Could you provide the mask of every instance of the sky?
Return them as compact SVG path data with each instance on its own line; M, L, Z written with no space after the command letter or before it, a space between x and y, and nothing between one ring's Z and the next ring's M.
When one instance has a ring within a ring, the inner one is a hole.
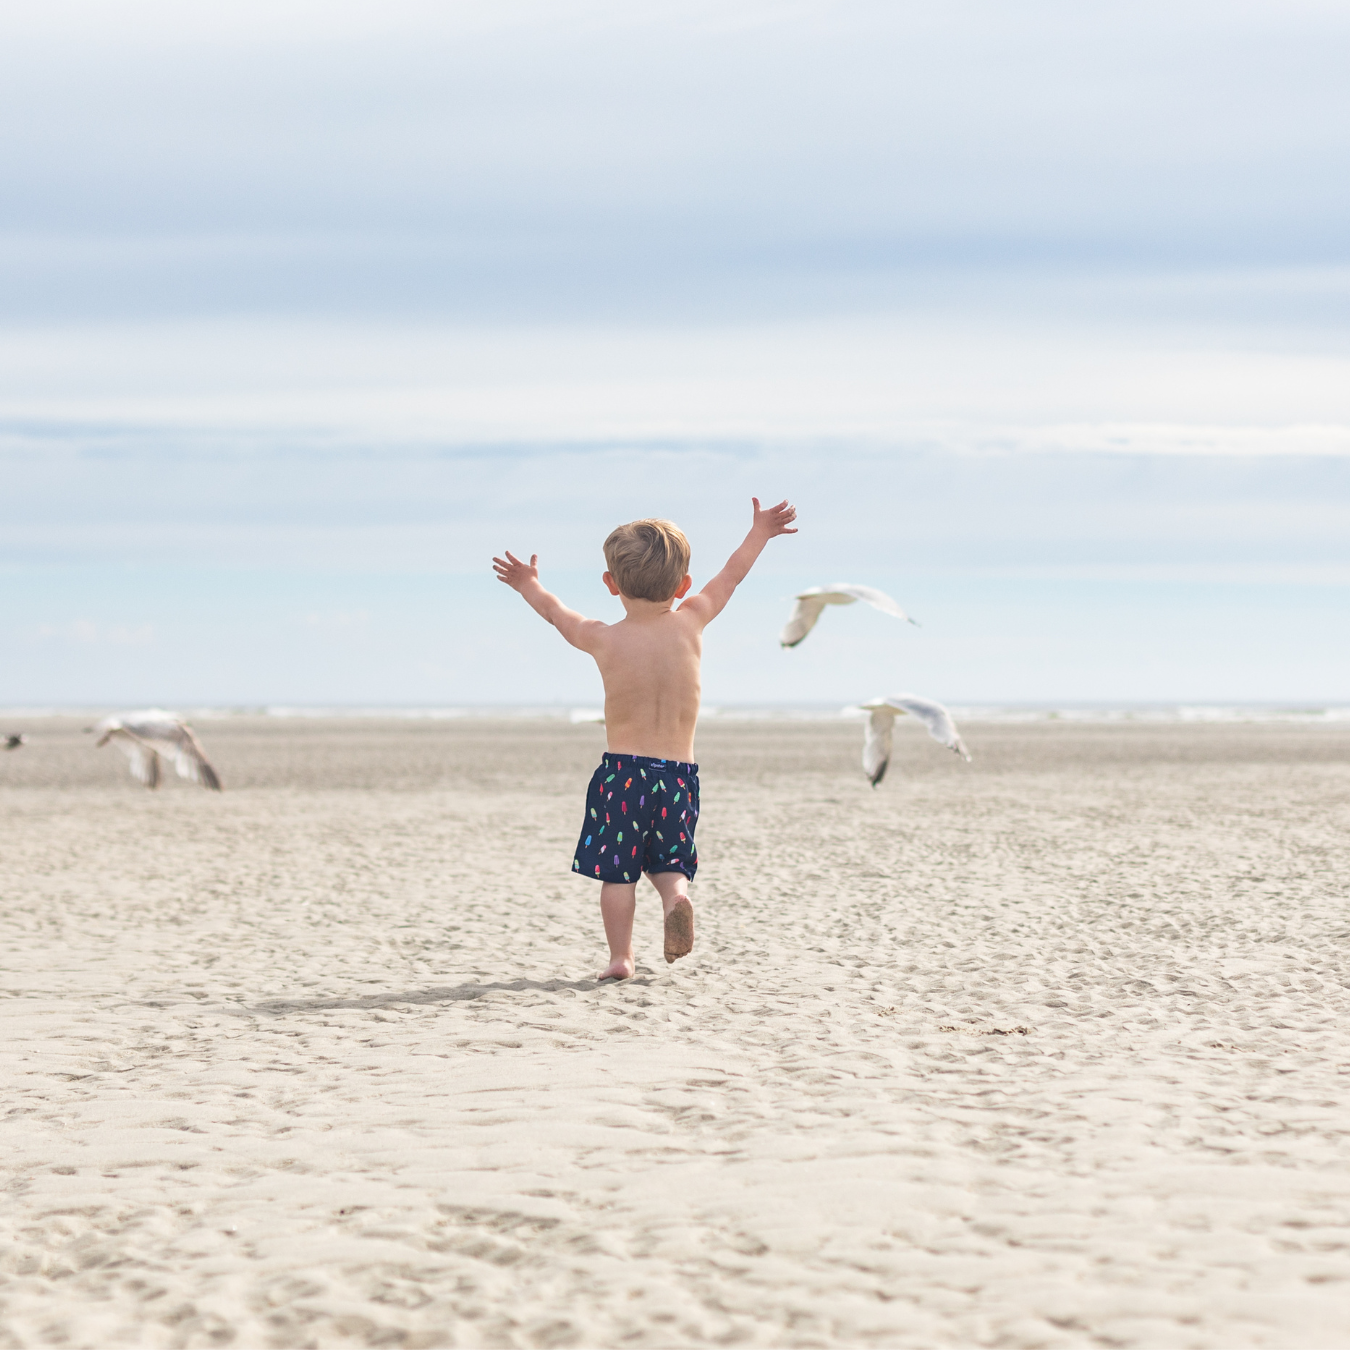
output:
M709 704L843 704L900 690L967 703L1350 702L1350 3L913 3L240 3L227 7L57 2L10 12L0 53L0 578L0 706L596 704L595 672L490 575L493 552L539 553L546 583L596 617L619 617L599 581L603 536L623 519L668 515L690 534L696 586L716 570L749 527L749 497L796 502L802 533L774 542L707 640L705 695ZM797 589L840 580L883 586L920 621L914 628L860 606L828 613L806 644L784 652L775 639Z

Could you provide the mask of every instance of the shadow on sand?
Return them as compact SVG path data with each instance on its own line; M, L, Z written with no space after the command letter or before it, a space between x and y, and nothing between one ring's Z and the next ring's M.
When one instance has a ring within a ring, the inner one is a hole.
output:
M528 992L592 991L603 986L596 980L529 980L524 978L508 982L475 983L375 994L360 997L271 1000L242 1007L241 1011L278 1016L296 1013L346 1009L353 1010L374 1010L401 1005L417 1005L471 1001L493 993ZM628 984L644 984L641 970ZM606 980L605 987L617 983Z

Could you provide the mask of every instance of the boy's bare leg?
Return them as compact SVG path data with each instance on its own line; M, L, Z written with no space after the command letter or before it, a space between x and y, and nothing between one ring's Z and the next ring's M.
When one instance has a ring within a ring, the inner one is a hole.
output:
M688 897L688 879L682 872L662 872L649 875L649 879L656 888L661 898L665 917L664 954L668 964L690 953L694 942L693 910Z
M632 946L632 935L635 911L636 883L619 883L601 882L601 911L611 959L607 968L598 975L598 979L616 978L625 979L633 976L635 968Z

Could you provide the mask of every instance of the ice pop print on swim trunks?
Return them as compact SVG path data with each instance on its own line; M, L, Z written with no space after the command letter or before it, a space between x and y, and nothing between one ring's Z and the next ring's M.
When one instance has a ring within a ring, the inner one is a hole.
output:
M635 883L642 873L678 872L692 882L698 865L694 834L698 816L698 765L686 762L606 753L592 777L587 796L587 809L573 861L573 871L608 882Z
M663 903L665 960L672 962L693 950L693 908L687 891L699 865L694 839L699 811L699 777L692 751L700 701L702 630L721 612L771 537L794 533L795 509L786 501L767 509L753 498L752 528L720 572L691 596L690 546L682 532L669 521L646 519L617 527L604 542L604 585L622 604L626 617L612 624L583 617L546 590L540 582L537 554L527 564L509 553L492 561L497 578L514 589L572 645L594 657L604 683L607 750L588 788L585 816L572 864L573 873L601 883L601 912L612 959L599 978L629 978L636 970L632 939L637 884L645 873Z

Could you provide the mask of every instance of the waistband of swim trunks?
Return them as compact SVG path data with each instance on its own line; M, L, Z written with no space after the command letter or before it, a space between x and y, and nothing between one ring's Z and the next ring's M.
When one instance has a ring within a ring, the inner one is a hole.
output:
M606 752L602 757L602 766L608 769L614 769L620 762L634 765L635 767L647 769L654 768L658 771L698 775L698 764L631 754Z

